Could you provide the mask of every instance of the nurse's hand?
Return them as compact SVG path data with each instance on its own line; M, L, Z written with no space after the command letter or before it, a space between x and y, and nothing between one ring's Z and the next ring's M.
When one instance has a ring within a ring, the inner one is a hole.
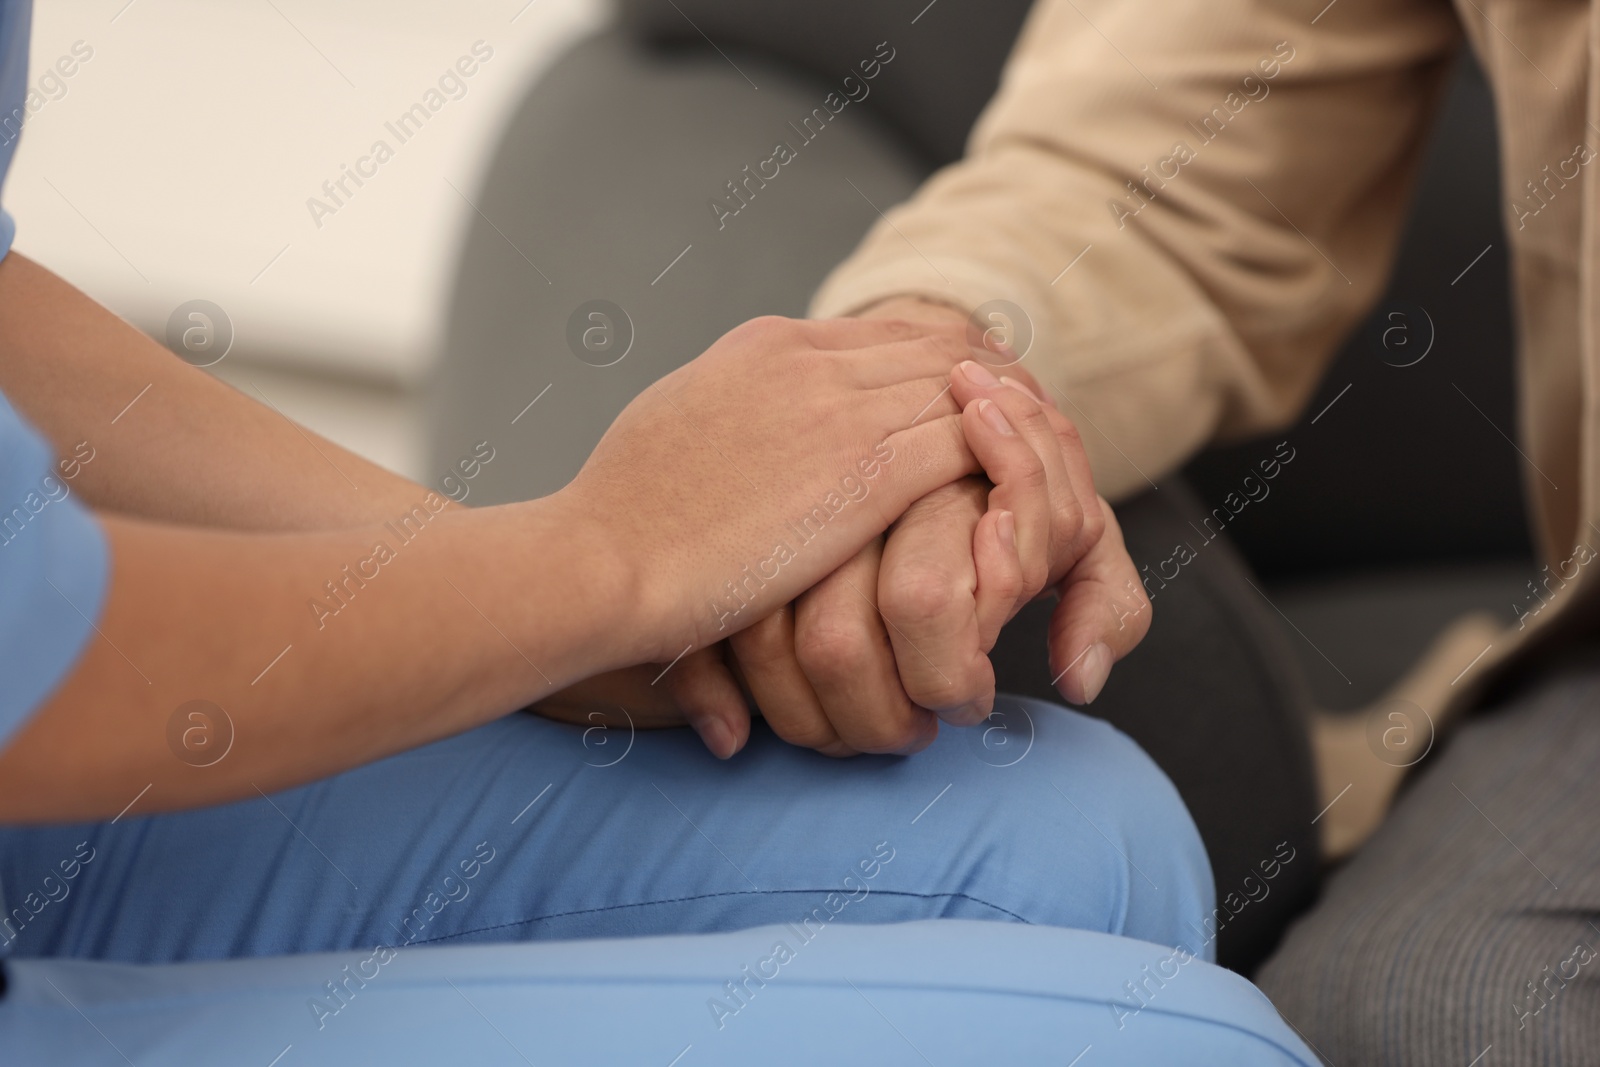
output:
M953 353L964 349L961 333L893 321L806 321L766 318L740 325L702 355L648 388L622 411L571 484L549 499L552 505L604 539L629 596L634 624L616 640L633 662L668 662L731 636L799 596L880 534L915 501L977 469L948 380Z

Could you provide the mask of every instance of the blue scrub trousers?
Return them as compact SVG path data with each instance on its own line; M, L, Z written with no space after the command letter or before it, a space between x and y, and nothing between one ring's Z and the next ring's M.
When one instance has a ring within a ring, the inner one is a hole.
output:
M1131 741L1105 724L1052 705L1003 697L989 725L943 732L921 755L833 760L783 744L758 722L746 752L726 763L707 755L692 732L572 727L521 714L308 786L213 809L141 818L137 806L112 823L0 830L9 990L0 1004L0 1062L121 1064L422 1062L647 1064L871 1062L1141 1063L1312 1064L1317 1062L1249 983L1208 963L1216 925L1209 867L1193 824L1169 781Z

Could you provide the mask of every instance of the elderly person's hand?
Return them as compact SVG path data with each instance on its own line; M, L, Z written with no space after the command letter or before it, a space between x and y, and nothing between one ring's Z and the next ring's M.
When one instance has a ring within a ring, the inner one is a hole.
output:
M1114 662L1136 646L1148 630L1151 610L1108 505L1095 494L1086 457L1072 424L1042 397L1030 376L1013 366L998 378L983 364L1009 362L1003 354L986 351L959 312L938 306L896 300L878 313L922 322L942 334L952 365L973 354L952 377L952 394L964 409L963 428L992 480L968 476L913 503L889 532L795 600L717 646L698 651L672 666L650 665L588 681L540 704L541 713L575 721L621 721L623 708L638 727L691 723L719 757L735 753L748 736L748 694L780 737L838 757L861 752L912 752L932 742L940 719L960 726L980 721L993 709L994 675L987 656L1005 622L1041 591L1061 596L1051 623L1049 653L1060 690L1071 703L1089 703L1099 693Z

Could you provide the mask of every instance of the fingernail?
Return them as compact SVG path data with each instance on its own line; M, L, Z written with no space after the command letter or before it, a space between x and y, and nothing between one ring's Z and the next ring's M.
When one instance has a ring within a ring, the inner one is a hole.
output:
M1084 661L1079 670L1079 676L1082 683L1085 704L1092 703L1100 693L1107 681L1113 662L1111 650L1103 643L1096 643L1084 656Z
M997 534L1002 545L1014 553L1016 549L1015 532L1015 514L1008 510L1004 510L999 513L996 523Z
M998 406L986 399L978 401L980 417L996 432L1002 435L1011 436L1015 432Z
M968 360L960 364L960 369L969 382L984 389L991 389L999 386L1000 382L989 370L976 361Z
M736 744L733 732L721 718L714 718L702 723L699 729L700 735L707 747L717 758L725 760L733 756Z
M1022 382L1008 376L1002 376L999 380L1002 384L1010 387L1022 393L1030 399L1038 403L1045 403L1045 400Z

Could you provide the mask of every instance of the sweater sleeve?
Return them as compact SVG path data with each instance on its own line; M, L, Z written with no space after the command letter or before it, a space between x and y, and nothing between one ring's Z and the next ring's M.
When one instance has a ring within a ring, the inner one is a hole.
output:
M813 300L813 316L846 316L892 296L916 296L972 311L992 301L1008 301L1032 327L1026 366L1064 398L1063 410L1079 423L1101 491L1116 500L1170 471L1211 440L1263 432L1293 420L1340 342L1382 290L1433 111L1460 34L1446 0L1336 0L1327 7L1253 0L1164 5L1147 0L1039 0L1005 71L1000 89L973 131L965 158L941 171L869 232L853 255L831 274Z

